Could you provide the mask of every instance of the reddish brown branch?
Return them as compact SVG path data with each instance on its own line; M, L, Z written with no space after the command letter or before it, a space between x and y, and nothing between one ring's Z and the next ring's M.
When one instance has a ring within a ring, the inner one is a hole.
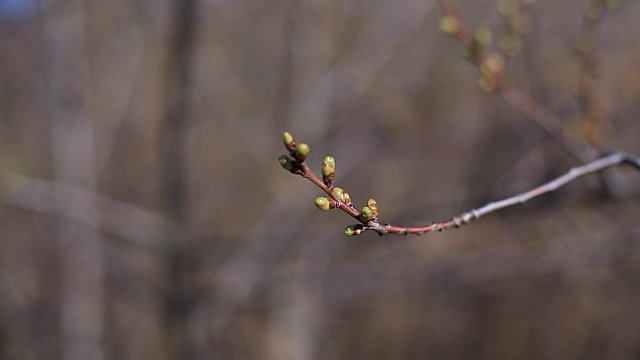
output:
M325 192L333 200L334 208L338 208L346 213L359 222L359 224L349 226L345 232L349 235L357 235L366 230L374 231L381 235L389 234L418 235L436 230L442 231L461 226L490 213L517 205L522 205L530 200L557 189L580 177L603 170L609 167L626 164L634 167L640 171L640 158L621 152L616 152L585 164L571 169L563 175L536 188L511 197L489 203L481 207L465 212L446 221L434 223L430 225L417 227L405 227L388 224L381 225L377 217L377 203L370 198L367 206L360 212L352 205L351 200L347 202L336 192L338 188L326 184L311 171L305 161L306 155L301 157L297 151L295 144L292 139L288 147L291 157L282 154L280 158L281 165L287 170L308 179ZM365 210L372 207L372 200L375 207L375 216L371 218L366 216ZM293 139L290 134L285 133L285 145L288 138ZM304 145L308 153L308 145Z
M324 184L324 182L317 177L309 168L305 161L304 163L301 164L301 171L300 175L307 179L311 181L333 199L338 204L337 207L351 216L358 220L359 220L359 213L352 205L348 205L341 199L339 197L334 190L334 187L330 187Z

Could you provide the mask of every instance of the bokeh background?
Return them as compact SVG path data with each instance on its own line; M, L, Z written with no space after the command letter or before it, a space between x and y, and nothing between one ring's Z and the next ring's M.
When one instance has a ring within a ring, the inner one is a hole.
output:
M521 207L496 213L460 229L416 237L344 236L343 229L354 222L342 212L320 213L312 203L321 192L306 180L283 171L277 162L285 129L312 147L308 162L317 172L325 154L336 156L337 185L347 189L360 207L370 196L378 200L382 221L400 225L424 225L533 187L578 164L537 127L494 96L478 90L476 69L464 59L459 42L439 31L442 9L435 0L260 1L242 0L1 0L0 9L0 353L1 359L423 359L427 358L636 359L640 357L640 176L630 168L610 169L601 178L591 175ZM488 51L505 52L508 80L562 119L567 136L640 155L640 1L459 1L460 10L471 28L486 27L494 34Z

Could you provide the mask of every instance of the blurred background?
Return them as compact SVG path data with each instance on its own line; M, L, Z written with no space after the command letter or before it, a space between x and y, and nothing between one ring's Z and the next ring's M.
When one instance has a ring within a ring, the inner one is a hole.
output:
M638 359L640 350L640 173L621 167L578 180L523 207L501 211L457 230L412 237L365 235L349 238L342 231L354 221L342 212L319 213L312 202L321 192L306 180L283 171L276 158L283 152L282 132L286 130L312 147L308 162L317 173L324 155L336 156L336 185L347 189L358 207L374 196L380 207L381 221L405 226L428 224L533 187L579 164L534 124L477 86L478 72L464 57L460 43L438 30L443 10L435 0L262 1L242 0L0 0L0 358L4 359L378 359L403 358ZM640 154L640 1L550 0L459 1L460 11L472 29L484 27L494 34L487 50L505 55L508 80L561 118L568 136L602 147Z

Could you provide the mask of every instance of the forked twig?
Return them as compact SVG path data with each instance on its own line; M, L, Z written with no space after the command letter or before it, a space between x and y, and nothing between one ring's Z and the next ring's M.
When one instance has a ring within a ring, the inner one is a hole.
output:
M310 149L307 144L296 145L292 135L285 131L284 136L285 147L289 150L289 155L280 155L280 164L287 170L308 179L325 192L330 197L317 197L316 206L322 210L327 210L338 208L357 220L359 224L351 225L344 231L348 235L358 235L367 230L376 231L379 235L392 234L399 234L406 235L413 234L418 235L436 230L441 231L459 227L490 213L517 205L521 205L532 199L553 191L580 177L619 165L631 165L640 171L640 158L623 152L615 152L583 165L572 168L565 174L529 191L504 199L489 203L481 207L465 212L446 221L434 223L428 226L414 227L405 227L388 224L381 225L378 219L379 210L377 202L373 199L369 199L366 206L359 211L354 206L349 194L344 189L332 186L335 174L335 159L330 156L325 157L322 167L322 180L312 172L305 161Z

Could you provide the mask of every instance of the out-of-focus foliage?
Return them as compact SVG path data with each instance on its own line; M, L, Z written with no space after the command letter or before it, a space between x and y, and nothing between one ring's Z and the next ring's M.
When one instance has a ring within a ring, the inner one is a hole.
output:
M281 170L277 160L282 151L281 131L289 130L312 145L307 161L319 175L325 154L336 157L335 185L348 189L357 209L374 196L384 221L410 225L427 224L540 183L576 164L539 129L490 94L478 91L476 70L464 59L460 45L440 31L441 10L434 0L375 1L53 0L25 2L38 8L9 16L9 0L0 3L0 356L4 359L38 358L197 359L494 358L634 358L640 356L637 334L640 330L640 176L624 169L607 171L608 196L595 175L521 208L490 216L459 230L413 238L346 237L342 229L352 221L339 211L319 214L312 201L320 194L310 184ZM640 154L640 2L626 1L607 11L594 30L597 76L585 71L585 53L575 45L585 31L584 1L539 1L525 8L529 28L504 64L509 80L562 119L569 136L595 138L606 147ZM469 26L489 29L497 42L506 20L493 1L459 2ZM586 114L585 76L597 98L597 128Z

